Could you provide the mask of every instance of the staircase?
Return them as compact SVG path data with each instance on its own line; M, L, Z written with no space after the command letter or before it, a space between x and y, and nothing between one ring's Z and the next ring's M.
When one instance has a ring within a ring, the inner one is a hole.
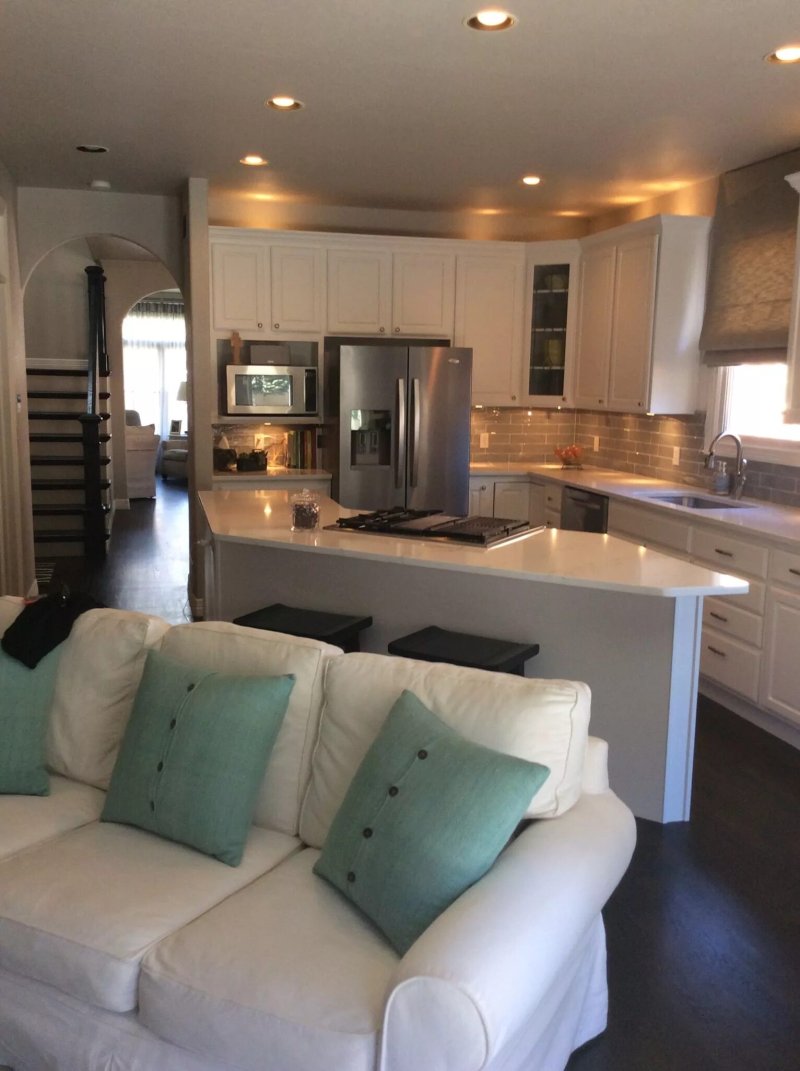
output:
M28 409L35 552L37 558L81 555L96 559L104 556L108 537L111 481L106 477L110 460L108 446L111 436L105 429L110 415L106 412L88 413L88 370L62 368L54 361L48 368L28 368ZM107 390L96 393L97 400L105 401L110 397Z

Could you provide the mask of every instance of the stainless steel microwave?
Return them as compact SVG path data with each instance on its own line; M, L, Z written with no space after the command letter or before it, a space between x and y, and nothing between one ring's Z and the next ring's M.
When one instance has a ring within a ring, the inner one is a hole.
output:
M227 412L231 415L274 415L310 416L318 414L317 368L304 366L254 365L228 365L226 369L227 385Z

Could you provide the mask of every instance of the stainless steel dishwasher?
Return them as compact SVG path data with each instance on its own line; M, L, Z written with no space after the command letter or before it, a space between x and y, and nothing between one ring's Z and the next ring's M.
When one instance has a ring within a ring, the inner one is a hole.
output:
M599 533L607 533L608 507L608 496L583 490L578 488L567 486L562 493L561 529Z

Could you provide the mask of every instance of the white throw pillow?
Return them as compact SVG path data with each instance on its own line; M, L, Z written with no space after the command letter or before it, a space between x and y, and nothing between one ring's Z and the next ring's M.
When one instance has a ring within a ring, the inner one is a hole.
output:
M580 797L590 711L590 689L582 682L530 678L372 654L353 653L332 661L326 671L325 698L317 744L312 763L311 780L301 813L300 836L311 847L321 847L355 773L402 689L409 689L442 720L472 742L548 766L551 774L535 795L525 815L532 818L556 817L570 808Z
M166 621L141 613L104 608L90 610L79 616L63 646L57 677L47 741L47 763L52 771L99 788L107 789L121 740L130 715L143 670L147 650L158 645L169 626Z

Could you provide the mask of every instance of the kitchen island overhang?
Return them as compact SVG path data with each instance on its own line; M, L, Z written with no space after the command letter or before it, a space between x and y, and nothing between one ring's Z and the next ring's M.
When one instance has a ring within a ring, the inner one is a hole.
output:
M550 530L533 532L489 549L346 531L292 532L289 491L201 491L200 498L207 524L205 617L228 620L274 602L335 612L371 615L375 624L361 636L363 650L385 653L390 640L430 625L542 645L539 656L526 667L529 676L584 680L592 687L592 733L609 741L611 785L639 817L665 822L689 819L703 595L745 594L748 583L606 535ZM334 523L339 516L355 513L321 496L321 526Z

